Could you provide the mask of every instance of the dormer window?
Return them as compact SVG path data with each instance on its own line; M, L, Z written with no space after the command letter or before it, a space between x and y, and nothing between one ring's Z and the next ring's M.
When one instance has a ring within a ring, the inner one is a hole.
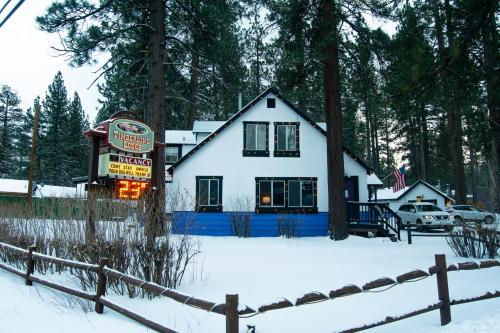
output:
M182 149L181 145L173 144L169 144L165 149L165 156L166 164L173 164L178 161L181 157L182 153L181 154Z
M275 122L274 140L275 142L274 157L300 157L299 140L299 127L300 123L296 122Z
M243 131L244 143L243 156L254 156L256 157L269 156L269 122L243 122L244 127Z
M267 108L276 108L276 99L274 98L267 98Z

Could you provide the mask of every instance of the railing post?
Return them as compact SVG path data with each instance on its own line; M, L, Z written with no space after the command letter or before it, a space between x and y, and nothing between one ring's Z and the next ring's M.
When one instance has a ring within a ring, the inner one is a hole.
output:
M34 273L34 270L35 262L33 258L33 252L37 251L36 250L36 246L29 246L28 249L27 268L26 273L25 284L28 286L32 286L32 282L30 279L30 275Z
M406 226L407 228L407 234L408 244L412 245L412 236L411 231L410 222L407 222Z
M440 310L441 327L451 322L451 314L449 293L447 275L447 268L445 256L444 254L435 254L435 262L438 269L436 276L437 276L437 283L439 299L442 303Z
M238 299L238 294L226 294L225 314L226 318L226 333L239 333L239 328Z
M96 291L95 308L96 313L101 314L103 313L103 309L104 307L102 303L101 303L99 299L100 297L105 295L106 289L107 278L104 272L104 267L109 265L109 259L107 258L102 258L99 260L98 279Z

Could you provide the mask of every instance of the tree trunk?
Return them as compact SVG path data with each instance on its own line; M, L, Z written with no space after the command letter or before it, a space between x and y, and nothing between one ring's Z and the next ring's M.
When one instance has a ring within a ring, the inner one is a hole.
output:
M192 129L193 127L197 112L197 108L198 106L197 101L198 79L199 60L199 56L196 51L193 50L192 55L190 73L191 77L190 78L189 88L190 94L190 102L187 120L187 129Z
M342 135L341 96L340 81L340 73L338 53L338 36L334 14L335 1L330 0L322 0L322 27L325 43L323 51L325 103L325 108L327 127L327 157L328 179L329 226L330 239L341 240L348 238L348 225L346 220L345 207L344 184L344 169Z
M446 62L447 51L445 49L442 23L438 5L438 0L433 0L433 11L435 22L436 35L437 41L441 68L440 72L442 83L442 94L447 115L447 119L449 131L449 137L452 161L452 166L455 191L455 199L457 204L462 204L466 203L466 196L465 175L461 133L461 117L456 99L458 91L454 93L450 87L454 83L453 72L450 67L450 64ZM451 17L451 8L448 0L445 0L445 8L448 44L448 49L453 49L453 29Z
M155 142L164 143L165 139L165 68L164 64L165 54L165 40L166 36L165 25L165 0L149 0L150 16L150 25L151 29L149 37L149 51L148 55L149 59L148 106L146 122L152 129L155 133ZM147 243L151 245L159 234L164 223L165 199L165 155L163 147L156 149L153 153L153 161L151 185L151 189L147 197L147 208L145 233L147 238Z
M500 67L498 51L498 31L496 25L495 14L498 10L498 0L489 1L490 10L485 24L482 28L482 38L484 50L484 71L486 75L487 106L489 113L489 117L491 136L492 155L491 162L492 176L491 193L493 204L493 210L500 213L500 87L499 83L500 79Z
M298 107L302 112L307 113L307 100L305 64L305 54L304 21L302 17L308 5L306 0L298 0L298 6L294 7L297 8L294 19L296 23L293 27L297 52L297 56L296 65L298 97Z

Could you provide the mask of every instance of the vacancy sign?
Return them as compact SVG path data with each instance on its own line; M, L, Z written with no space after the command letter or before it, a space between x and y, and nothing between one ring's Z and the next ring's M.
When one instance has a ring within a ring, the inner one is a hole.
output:
M152 160L150 159L114 154L103 154L99 156L99 171L98 169L99 176L107 176L112 178L129 179L151 179Z

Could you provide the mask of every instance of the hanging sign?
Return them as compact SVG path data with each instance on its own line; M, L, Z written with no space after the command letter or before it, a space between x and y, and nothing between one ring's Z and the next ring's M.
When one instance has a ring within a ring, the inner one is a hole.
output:
M98 176L107 176L115 178L151 179L152 160L143 158L114 154L103 154L99 156L99 163Z
M138 154L151 152L153 150L154 140L154 134L150 128L143 123L129 119L122 119L114 119L109 125L108 132L108 141L111 146L119 150Z

